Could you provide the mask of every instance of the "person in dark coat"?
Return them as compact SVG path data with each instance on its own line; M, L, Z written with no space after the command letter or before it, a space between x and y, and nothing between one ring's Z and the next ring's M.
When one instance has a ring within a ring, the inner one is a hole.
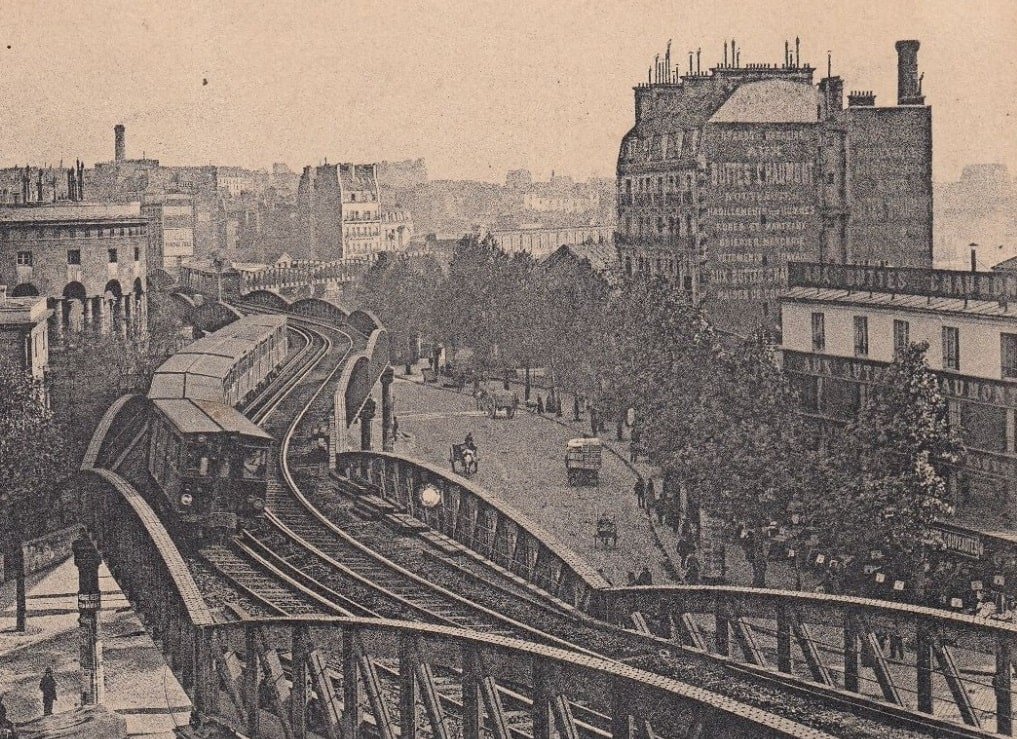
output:
M392 425L392 439L394 443L398 438L398 430L399 426L397 417L393 414Z
M648 480L646 488L646 510L651 513L656 505L656 496L654 483L652 478Z
M693 553L695 549L694 545L690 539L681 536L677 539L676 546L676 551L679 556L681 562L685 562L689 556Z
M685 574L685 582L690 585L698 585L700 582L700 565L698 559L694 554L690 554L687 558L685 564L686 571Z
M643 508L645 504L645 484L642 478L638 477L633 488L637 498L638 507Z
M642 570L636 580L636 585L653 585L652 575L649 570L647 566L644 566Z
M42 696L44 711L44 715L51 715L53 711L53 705L57 698L57 688L55 679L54 679L51 667L47 667L39 685Z
M574 420L579 422L580 418L580 405L578 396L575 396L574 399L573 409L574 415Z
M590 419L592 434L595 438L598 434L599 428L599 423L598 412L595 408L591 407L590 410Z
M545 407L542 399L540 395L538 395L536 406L537 413L543 415L545 411Z
M637 580L635 574L630 571L627 574L627 585L632 586L637 584Z

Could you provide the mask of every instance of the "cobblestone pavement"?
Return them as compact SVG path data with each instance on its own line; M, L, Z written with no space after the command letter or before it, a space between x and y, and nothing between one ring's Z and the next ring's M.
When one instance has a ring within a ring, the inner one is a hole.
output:
M450 469L448 460L451 443L461 443L467 433L472 432L479 448L480 468L473 481L535 520L617 584L625 584L627 572L637 573L644 565L649 567L655 583L671 583L670 564L658 544L646 514L637 506L633 488L637 475L617 457L605 451L598 487L568 487L564 462L566 441L580 434L522 409L513 419L491 419L477 409L469 391L458 393L419 384L419 375L414 376L417 382L405 378L393 386L399 435L394 451ZM593 536L598 518L603 512L615 518L619 533L618 549L608 550L594 547Z
M28 630L25 634L14 633L13 582L0 586L0 692L11 720L21 724L42 714L39 681L46 666L52 666L58 686L58 696L54 712L70 711L80 705L79 646L77 628L77 571L72 561L68 560L28 581ZM102 631L106 694L105 706L125 716L130 736L174 737L174 727L186 725L190 717L190 701L104 565L100 570L100 585L103 594Z

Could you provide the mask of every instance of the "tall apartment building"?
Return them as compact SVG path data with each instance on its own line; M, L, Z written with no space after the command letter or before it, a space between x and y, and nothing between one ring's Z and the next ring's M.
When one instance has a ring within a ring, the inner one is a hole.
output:
M326 164L317 167L305 166L298 189L298 211L301 233L318 259L334 260L346 257L371 255L385 250L388 240L384 232L376 164Z
M699 52L689 54L688 72L681 75L671 63L670 51L650 69L647 82L635 88L635 125L622 139L617 166L618 244L622 271L628 275L663 275L706 305L719 325L738 330L757 322L776 323L776 298L786 282L786 266L791 260L929 267L932 262L931 109L924 104L917 67L918 41L898 41L898 105L877 108L872 93L850 93L845 108L843 80L829 73L814 85L814 67L800 63L797 39L794 50L786 43L783 64L742 64L736 42L725 43L723 64L702 72Z

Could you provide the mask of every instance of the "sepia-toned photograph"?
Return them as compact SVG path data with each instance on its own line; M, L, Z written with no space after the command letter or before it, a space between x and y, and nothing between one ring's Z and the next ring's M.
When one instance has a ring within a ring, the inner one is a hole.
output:
M0 0L0 739L981 739L1014 736L1017 660L1017 3L1012 0L561 0L291 0Z

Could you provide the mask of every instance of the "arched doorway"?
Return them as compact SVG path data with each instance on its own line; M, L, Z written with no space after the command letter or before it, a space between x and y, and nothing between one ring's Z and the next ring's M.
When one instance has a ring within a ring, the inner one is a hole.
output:
M119 332L126 329L126 323L124 313L123 289L119 281L114 279L109 281L104 288L103 299L105 303L105 307L109 314L109 323L107 324L112 331Z
M38 290L32 283L21 283L14 287L11 293L11 297L32 297L39 296Z
M85 308L87 304L87 291L82 283L74 281L67 284L63 290L63 300L60 308L63 325L73 330L80 330L84 327L86 320Z
M133 284L133 290L125 296L124 307L126 312L125 316L128 323L129 329L136 329L142 316L142 306L144 290L144 284L141 278L136 278Z

